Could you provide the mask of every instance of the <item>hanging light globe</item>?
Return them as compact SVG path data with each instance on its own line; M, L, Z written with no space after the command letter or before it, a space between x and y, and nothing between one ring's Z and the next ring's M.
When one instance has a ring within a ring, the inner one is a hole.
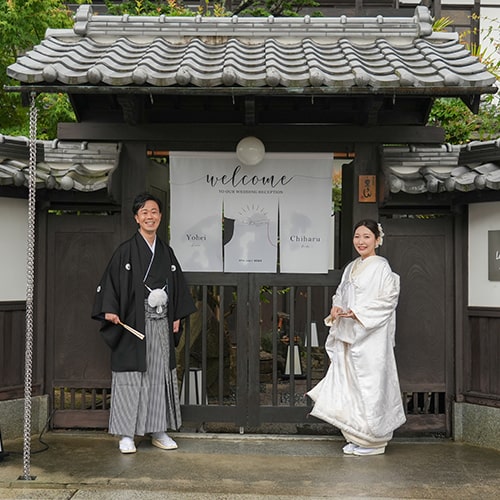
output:
M236 150L236 154L238 159L243 165L248 166L255 166L262 162L265 155L265 147L262 141L256 137L252 136L248 136L240 140L237 146Z

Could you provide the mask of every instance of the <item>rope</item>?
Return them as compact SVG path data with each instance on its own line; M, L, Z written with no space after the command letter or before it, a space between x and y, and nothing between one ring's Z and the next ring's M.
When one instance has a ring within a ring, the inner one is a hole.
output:
M36 95L33 91L30 96L30 105L29 122L30 128L29 145L28 212L27 258L26 315L25 361L24 394L24 434L23 457L23 475L20 479L29 480L36 479L30 475L31 445L32 388L33 350L33 315L34 277L35 264L34 260L35 248L35 225L36 203L36 142L37 120Z

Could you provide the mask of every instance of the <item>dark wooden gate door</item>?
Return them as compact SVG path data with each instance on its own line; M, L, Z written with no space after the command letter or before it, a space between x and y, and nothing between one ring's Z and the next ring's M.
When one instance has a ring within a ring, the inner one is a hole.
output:
M265 432L271 423L275 426L273 432L282 424L306 424L311 405L304 393L320 380L327 368L327 361L322 346L327 334L323 319L331 301L331 297L339 281L340 273L334 270L327 275L226 274L188 273L188 280L199 302L199 312L191 317L190 325L180 346L179 359L182 366L179 373L190 373L189 381L184 380L182 393L185 419L214 428L219 422L224 428L249 432Z
M401 292L397 312L396 354L401 385L408 418L405 428L415 432L423 431L450 434L451 418L451 404L453 396L454 378L453 366L454 350L454 273L453 217L449 216L422 218L395 218L382 220L386 236L380 253L387 256L393 269L401 278Z
M54 413L52 423L53 427L85 427L90 428L107 427L110 379L109 362L109 351L98 334L98 324L90 317L96 286L107 262L118 242L119 215L78 215L71 212L58 215L49 213L47 227L47 279L45 285L47 320L46 388L50 391Z

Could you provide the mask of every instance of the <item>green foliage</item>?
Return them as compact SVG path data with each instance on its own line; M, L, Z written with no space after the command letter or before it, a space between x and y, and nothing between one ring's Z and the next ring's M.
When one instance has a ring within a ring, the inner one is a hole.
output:
M70 12L61 0L5 0L0 3L0 60L0 133L8 135L29 135L28 109L21 106L21 96L17 93L11 93L4 91L4 85L18 85L16 81L9 79L6 73L7 67L15 61L17 57L39 43L43 38L47 28L64 28L71 27L73 23ZM37 99L37 105L39 110L40 138L52 138L56 136L56 128L58 119L64 117L67 121L73 119L73 114L66 95L47 95Z
M465 144L474 140L479 140L484 141L497 139L500 135L500 108L496 102L490 98L486 98L481 104L477 115L473 114L460 98L441 98L436 100L431 111L428 124L441 127L445 130L445 141L454 144Z
M332 200L335 213L340 212L342 208L342 175L341 171L337 171L339 172L335 172L332 178Z
M498 57L500 46L500 21L497 19L492 19L484 16L484 21L488 22L487 27L480 30L480 33L483 43L478 45L478 44L467 42L466 39L472 32L471 30L464 31L460 36L461 40L473 56L477 57L498 80L500 80L500 60ZM480 22L480 17L473 13L472 18L473 19Z
M52 139L56 137L57 125L61 122L71 122L75 121L75 116L67 95L63 93L55 94L41 94L37 100L38 112L38 123L37 130L39 139Z
M298 16L302 9L309 7L316 7L320 4L314 0L243 0L239 6L233 10L233 14L241 16L266 17L270 15L277 17L287 16L292 17ZM321 16L322 14L316 11L312 16Z
M125 14L136 15L150 15L150 16L163 14L169 16L193 16L200 13L206 16L222 17L231 15L250 16L256 17L261 16L266 17L270 15L279 16L297 16L301 10L307 7L314 7L320 5L314 0L245 0L231 12L225 9L224 1L218 2L212 2L209 0L204 0L204 4L199 7L197 12L184 6L180 0L127 0L117 3L110 0L105 0L106 6L110 14L119 15ZM318 12L314 15L321 15Z
M481 105L479 113L475 117L475 122L476 126L471 139L480 141L493 140L500 138L500 107L497 100L494 99L493 96L487 96Z
M429 125L441 126L445 131L446 141L453 144L464 144L473 140L483 141L497 139L500 135L500 109L497 99L490 94L482 99L477 116L473 114L460 98L444 98L436 99L429 117ZM496 55L500 47L500 21L496 19L483 18L489 22L488 27L481 30L481 37L484 45L479 45L466 41L473 31L467 30L460 34L460 40L473 56L477 57L496 78L500 81L500 61ZM433 26L434 31L444 31L454 23L450 18L441 18L434 21ZM472 15L474 20L478 21L481 19L476 15Z
M497 101L491 94L483 98L477 115L473 114L459 98L446 98L436 99L429 118L429 124L444 128L447 142L454 144L464 144L473 140L492 140L500 137L500 109ZM500 47L500 22L496 19L483 18L489 22L486 29L481 29L482 46L466 41L473 31L467 30L460 34L460 39L473 56L477 57L496 78L500 81L500 61L496 55ZM454 23L450 18L439 18L434 23L432 28L436 31L443 31ZM474 20L479 21L480 19L477 15L473 15Z
M462 144L468 141L474 128L473 123L473 114L466 106L460 98L438 98L434 103L429 118L429 125L441 127L445 129L445 141L454 144Z
M448 17L440 17L442 18L435 19L433 23L432 28L434 32L442 32L446 30L447 28L453 24L453 20L452 20Z
M161 15L172 16L185 16L187 17L196 15L196 12L184 6L181 1L173 0L127 0L117 3L110 0L105 0L106 5L108 12L112 15L120 15L127 14L137 16L157 16Z
M273 291L273 290L272 286L269 286L265 285L267 286L262 286L260 289L260 302L263 303L269 303L271 302L269 298L270 297L272 297ZM282 289L277 289L277 294L280 295L285 295L289 293L290 289L291 288L287 287Z

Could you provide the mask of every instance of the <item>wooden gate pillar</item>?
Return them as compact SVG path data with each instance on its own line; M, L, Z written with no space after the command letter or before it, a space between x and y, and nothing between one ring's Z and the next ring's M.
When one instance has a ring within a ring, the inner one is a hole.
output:
M112 198L120 202L121 208L121 239L128 238L136 230L136 226L131 209L133 201L136 195L148 189L147 178L149 160L147 156L147 151L146 144L141 142L124 142L120 157L119 165L112 177L112 181L110 189Z
M378 221L378 202L377 195L379 175L379 166L378 143L355 143L355 158L353 162L342 167L342 205L340 234L341 232L340 266L342 267L353 258L354 254L352 242L352 233L353 225L363 218L370 218Z

